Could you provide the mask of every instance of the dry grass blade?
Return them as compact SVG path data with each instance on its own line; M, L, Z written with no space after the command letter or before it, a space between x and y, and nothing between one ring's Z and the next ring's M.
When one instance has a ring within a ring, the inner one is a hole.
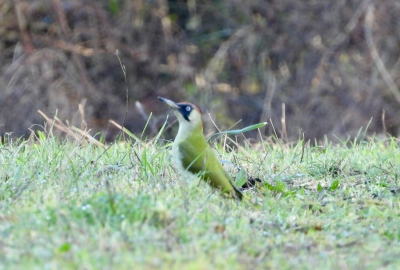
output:
M72 127L68 129L72 130L71 129L77 132L88 141L99 147L105 147L105 145L94 138L85 130L82 130L76 127Z
M105 145L94 138L87 132L75 127L69 127L64 124L59 118L55 117L52 119L50 118L40 110L38 110L38 113L41 114L50 125L55 127L61 131L72 137L76 140L80 142L84 139L89 142L99 147L105 147Z
M119 124L113 120L109 120L110 123L114 125L130 137L134 139L136 142L143 143L141 140L127 129Z

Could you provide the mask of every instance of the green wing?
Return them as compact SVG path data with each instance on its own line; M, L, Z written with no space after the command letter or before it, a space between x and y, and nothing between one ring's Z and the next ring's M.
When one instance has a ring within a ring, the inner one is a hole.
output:
M206 142L197 141L196 147L191 143L187 141L182 141L184 142L179 143L179 150L182 155L182 166L187 170L194 174L199 174L204 180L209 181L210 185L216 188L220 189L225 192L231 193L235 197L242 198L242 192L236 188L231 177L224 169L216 157L211 148Z

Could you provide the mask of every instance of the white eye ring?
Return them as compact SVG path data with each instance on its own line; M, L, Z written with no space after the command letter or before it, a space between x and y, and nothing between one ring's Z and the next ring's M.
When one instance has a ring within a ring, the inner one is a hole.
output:
M187 106L186 108L186 112L187 110L189 112L191 109L191 107Z

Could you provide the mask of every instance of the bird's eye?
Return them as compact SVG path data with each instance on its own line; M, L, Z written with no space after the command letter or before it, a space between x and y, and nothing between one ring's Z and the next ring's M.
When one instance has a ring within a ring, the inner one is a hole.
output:
M191 109L190 105L189 107L188 105L186 108L186 112L187 110L189 112Z

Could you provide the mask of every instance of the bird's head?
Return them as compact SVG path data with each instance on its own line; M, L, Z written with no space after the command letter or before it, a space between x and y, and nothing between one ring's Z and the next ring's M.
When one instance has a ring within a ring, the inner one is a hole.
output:
M185 102L176 103L172 101L165 98L159 97L157 98L165 103L174 110L174 112L179 121L180 127L186 130L191 130L197 128L203 128L201 116L201 110L195 105L191 103Z

